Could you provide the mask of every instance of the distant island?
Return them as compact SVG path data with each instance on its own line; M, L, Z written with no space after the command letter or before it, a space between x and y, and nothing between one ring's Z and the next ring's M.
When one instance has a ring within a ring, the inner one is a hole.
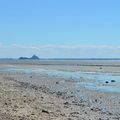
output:
M33 55L33 56L29 58L27 57L20 57L19 60L24 60L28 59L35 60L39 60L39 57L35 55Z

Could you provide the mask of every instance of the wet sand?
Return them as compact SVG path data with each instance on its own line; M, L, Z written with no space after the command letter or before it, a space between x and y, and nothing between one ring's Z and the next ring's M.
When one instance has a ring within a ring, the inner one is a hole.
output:
M6 71L8 72L0 72L0 120L120 120L120 93L104 91L85 89L87 88L82 87L78 89L77 90L70 87L64 88L63 87L63 86L65 82L69 85L74 83L75 82L71 79L72 80L65 79L58 77L50 77L43 75L39 75L21 72L10 72ZM47 69L69 70L73 71L76 70L91 71L95 71L99 70L103 72L106 72L106 68L108 71L110 67L115 67L109 72L114 72L119 73L119 64L117 67L112 65L113 66L106 66L102 65L102 69L100 68L102 64L96 66L93 65L79 66L76 62L75 65L45 65L38 65L38 63L34 65L34 66ZM9 65L15 65L15 60L14 63L6 63ZM16 65L26 65L20 63ZM83 66L84 70L80 68L82 68ZM1 67L3 64L2 62Z
M17 65L24 66L28 65L33 66L31 65L38 67L48 69L53 69L64 70L73 71L78 70L76 71L92 72L107 72L120 73L120 60L0 60L0 66L5 65Z

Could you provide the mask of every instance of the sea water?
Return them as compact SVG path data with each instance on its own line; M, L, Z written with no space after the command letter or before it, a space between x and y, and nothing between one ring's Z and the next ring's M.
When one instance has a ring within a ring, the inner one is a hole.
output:
M120 92L120 74L116 73L112 73L96 72L90 72L74 71L64 71L60 70L46 69L41 68L32 66L33 67L23 66L7 65L6 66L2 66L0 67L0 71L18 72L33 73L34 73L38 75L47 75L49 77L58 77L66 79L68 79L68 83L70 79L71 80L75 82L72 83L72 87L75 87L76 89L80 87L81 86L83 86L90 89L101 90L103 90L115 92ZM111 80L113 80L116 82L111 82ZM108 83L105 82L107 81ZM67 84L66 82L65 84Z

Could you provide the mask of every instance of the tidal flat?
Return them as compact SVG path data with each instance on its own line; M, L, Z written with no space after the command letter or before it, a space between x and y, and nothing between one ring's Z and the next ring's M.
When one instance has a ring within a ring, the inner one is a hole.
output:
M120 120L120 60L0 60L0 107L0 120L19 120L21 119L26 120L85 120Z

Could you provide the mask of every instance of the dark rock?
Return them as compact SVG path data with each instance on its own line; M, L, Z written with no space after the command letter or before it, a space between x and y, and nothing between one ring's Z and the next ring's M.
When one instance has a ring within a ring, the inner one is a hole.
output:
M65 102L64 105L69 105L69 102Z
M58 96L62 96L62 92L58 91L57 94Z
M6 102L5 105L8 105Z
M65 116L65 114L63 113L59 114L62 116Z
M87 112L84 113L87 114Z
M117 82L115 80L111 80L111 82Z
M92 111L95 109L91 108Z
M97 102L97 99L95 99L95 102Z
M23 97L28 97L25 95L23 95Z
M105 83L109 83L107 80Z
M45 113L49 114L49 112L45 110L42 110L43 113Z
M59 82L56 82L56 84L59 84Z

